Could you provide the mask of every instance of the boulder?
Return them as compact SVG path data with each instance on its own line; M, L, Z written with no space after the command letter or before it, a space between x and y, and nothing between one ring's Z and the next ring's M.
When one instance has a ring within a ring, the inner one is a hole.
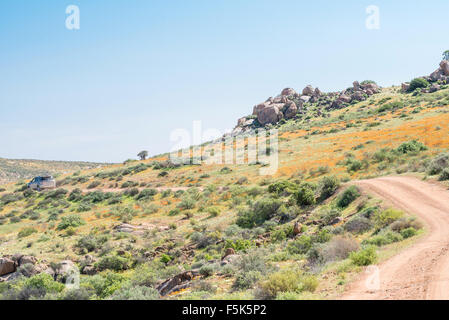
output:
M305 87L302 92L302 95L308 96L312 96L314 93L314 88L310 85L309 85Z
M165 296L175 291L179 286L188 287L188 283L194 279L195 277L199 275L199 272L195 270L190 270L192 271L187 271L177 275L171 278L166 280L156 287L156 289L159 293L161 296Z
M37 262L37 258L33 256L29 256L25 255L19 259L19 266L23 265L24 264L28 264L35 265Z
M410 88L410 84L408 83L402 83L401 86L401 91L405 93L408 92L409 88Z
M293 102L289 102L285 107L286 111L285 109L284 115L286 119L290 119L295 117L298 111L298 109L295 103Z
M322 94L321 90L319 88L315 88L313 95L315 97L320 97Z
M339 96L338 100L340 100L345 103L348 103L352 101L350 100L352 100L350 96L343 94Z
M272 124L276 123L283 118L283 114L280 110L283 106L283 104L271 104L258 111L257 116L257 118L260 124L265 125L270 123Z
M255 106L254 105L253 111L253 115L258 115L259 112L263 109L271 104L271 101L268 101L268 100L264 103L259 104Z
M354 91L358 91L361 90L360 83L358 81L354 81L353 84Z
M286 96L295 95L296 93L296 91L294 89L290 88L286 88L282 90L281 94L282 96Z
M71 261L70 260L66 260L59 263L57 268L54 270L55 276L54 276L56 281L64 282L66 281L68 276L73 275L73 273L78 271L78 269L75 264Z
M295 222L294 226L293 233L295 236L301 233L302 226L299 222Z
M0 276L3 276L8 274L13 273L16 271L16 263L11 259L7 258L3 257L5 258L0 258Z
M330 110L340 109L344 108L346 106L345 102L340 99L337 99L333 101L331 105L326 108Z
M435 82L441 80L443 80L445 78L444 71L440 68L437 69L437 70L430 74L429 78L431 82Z
M442 71L445 76L449 76L449 61L445 60L443 60L442 62L441 60L440 67Z
M364 85L363 84L363 89L367 91L368 90L372 91L374 93L372 94L380 92L380 89L377 84L373 83L369 83Z
M359 91L357 91L353 94L352 94L351 98L351 102L354 101L360 102L361 101L365 101L366 99L366 98L363 92Z
M245 123L246 119L246 117L245 117L238 119L238 121L237 126L241 126Z

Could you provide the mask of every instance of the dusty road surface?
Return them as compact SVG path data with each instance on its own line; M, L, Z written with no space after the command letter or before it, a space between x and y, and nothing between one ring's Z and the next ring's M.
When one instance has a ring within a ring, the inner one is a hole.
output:
M385 200L395 206L419 217L426 225L428 233L414 244L393 257L378 265L378 272L371 270L362 274L354 283L349 284L341 299L355 299L359 300L370 299L449 299L449 191L443 187L411 177L385 177L355 182L365 191ZM376 286L374 281L378 276L380 286Z

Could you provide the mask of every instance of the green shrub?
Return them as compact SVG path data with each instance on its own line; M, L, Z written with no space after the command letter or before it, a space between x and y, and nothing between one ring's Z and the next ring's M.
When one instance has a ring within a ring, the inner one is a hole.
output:
M291 254L306 254L311 247L312 245L312 241L311 237L306 235L303 235L298 238L294 240L289 242L287 246L287 251Z
M385 227L389 225L403 216L403 212L398 210L392 209L391 208L383 211L378 211L374 214L373 219L374 222L376 227L380 229Z
M131 266L131 262L128 258L116 255L109 255L102 257L95 265L96 268L101 271L106 270L121 271L129 269Z
M295 191L299 188L296 184L291 182L287 180L283 180L269 185L268 190L271 194L272 193L279 195L283 195L282 194L286 195L295 193Z
M360 192L356 186L350 186L340 195L337 201L337 206L341 208L345 208L346 207L360 196Z
M340 182L337 177L333 176L326 176L321 179L319 184L320 200L322 201L328 198L334 194L339 187L340 186Z
M397 149L398 152L401 153L405 154L412 153L417 153L421 151L427 150L427 147L423 144L420 142L416 140L411 140L413 141L406 142L401 144Z
M260 280L262 278L262 274L258 271L254 271L242 272L238 273L235 280L233 284L233 288L239 290L243 290L252 288L256 282Z
M88 252L90 252L101 249L104 244L108 241L108 236L106 235L87 235L80 238L75 245L76 248L80 249L84 249Z
M360 234L365 232L372 228L373 224L372 223L369 219L362 216L356 216L350 220L344 225L344 229L349 232Z
M417 234L417 230L411 227L406 229L405 229L400 232L401 236L405 239L415 236Z
M111 271L107 271L107 272L84 278L81 278L81 287L89 290L93 290L99 298L103 299L113 294L117 290L122 287L123 283L126 281L126 277L120 274Z
M358 266L367 266L372 264L376 262L377 260L377 254L375 248L375 247L371 246L356 252L352 252L350 255L351 262Z
M119 289L114 292L110 297L111 300L157 300L161 297L156 289L144 286L139 286L125 285Z
M335 208L326 207L322 209L321 213L321 217L324 225L329 225L333 223L335 219L341 216L341 212L339 209Z
M444 169L449 168L449 153L444 153L442 154L441 154L436 157L430 162L428 170L429 174L433 175L441 173Z
M71 227L75 228L85 224L85 221L78 215L67 215L69 216L62 217L61 222L58 226L57 229L59 230L63 230L68 228Z
M294 197L298 205L302 206L313 205L316 203L315 193L315 189L313 185L309 183L303 183L294 194Z
M310 275L305 275L298 271L284 270L270 275L267 280L261 282L258 286L257 297L263 299L274 299L278 294L286 292L298 292L307 291L314 292L318 285L318 280L314 277Z
M238 217L236 223L239 226L243 228L252 228L258 226L262 224L267 220L275 216L277 212L281 209L282 203L280 200L271 198L262 198L254 203L250 208L243 209L238 212Z
M425 88L429 86L430 85L428 81L422 78L415 78L410 82L410 86L409 87L408 92L412 92L419 88Z
M363 241L363 244L373 245L380 246L386 245L403 240L403 237L398 233L394 232L390 230L386 230L370 238Z
M236 251L244 251L254 247L254 242L250 240L246 239L239 239L231 240L227 239L225 245L225 249L230 248L234 249Z
M29 227L22 229L18 234L18 238L22 238L27 237L34 233L37 233L37 230L33 228Z
M439 177L440 182L441 181L444 181L449 180L449 168L444 168Z
M205 277L209 277L213 275L215 272L215 267L212 265L204 265L206 266L202 266L199 271L200 274Z

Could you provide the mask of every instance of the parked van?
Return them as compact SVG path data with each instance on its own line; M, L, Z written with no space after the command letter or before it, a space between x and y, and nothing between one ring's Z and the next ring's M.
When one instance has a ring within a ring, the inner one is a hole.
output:
M55 179L51 176L45 176L41 177L35 177L32 181L28 183L28 188L35 190L39 190L38 191L46 189L52 189L56 188L56 183Z

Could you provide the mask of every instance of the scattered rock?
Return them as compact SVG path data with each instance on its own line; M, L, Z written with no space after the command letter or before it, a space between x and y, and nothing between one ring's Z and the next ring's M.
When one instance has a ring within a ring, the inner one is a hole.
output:
M410 84L408 83L402 83L401 86L401 91L405 93L408 92L409 88L410 88Z
M302 226L299 222L295 222L294 226L293 233L295 236L301 233L302 227Z
M197 270L193 270L191 271L187 271L177 275L165 281L158 286L156 288L159 293L161 296L165 296L169 294L178 290L180 286L183 286L183 288L187 288L190 284L189 282L193 280L193 279L200 274Z
M84 267L83 266L82 273L82 274L89 275L95 275L97 272L96 268L92 265L88 265Z
M0 258L0 276L6 275L12 273L14 273L16 270L17 264L11 259L7 258L3 257L5 258Z
M227 256L231 255L235 255L235 250L232 248L227 248L225 253L221 260L225 259Z

